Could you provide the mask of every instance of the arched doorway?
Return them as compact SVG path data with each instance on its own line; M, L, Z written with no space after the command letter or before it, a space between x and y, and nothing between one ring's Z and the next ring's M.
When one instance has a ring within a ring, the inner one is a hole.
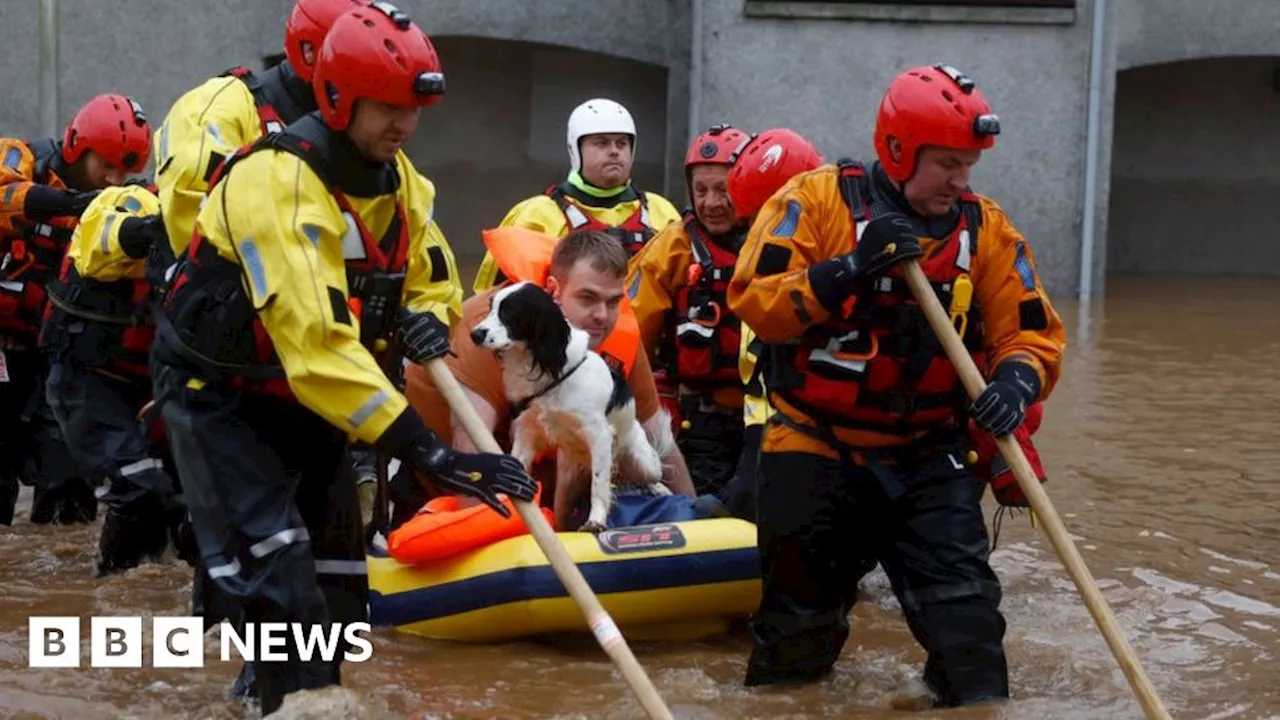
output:
M565 178L568 168L564 126L571 110L581 101L598 96L613 98L628 107L638 125L637 158L632 179L639 186L658 193L662 191L666 150L667 70L662 67L607 55L549 45L466 36L432 37L441 56L447 80L447 93L440 104L423 113L419 129L406 150L420 171L436 184L438 195L436 218L463 266L463 284L470 286L470 272L483 254L480 230L497 225L514 204Z
M1122 70L1117 77L1106 268L1113 274L1192 274L1280 276L1280 245L1274 239L1280 220L1280 131L1280 57L1238 57L1188 60Z

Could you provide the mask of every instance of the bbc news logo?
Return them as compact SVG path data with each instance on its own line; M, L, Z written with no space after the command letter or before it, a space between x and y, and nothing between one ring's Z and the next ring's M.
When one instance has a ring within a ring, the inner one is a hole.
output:
M363 662L371 659L370 624L361 622L355 623L305 626L299 623L246 623L241 630L225 621L220 624L220 660L231 661L233 653L245 662L283 662L288 660L291 642L300 660L309 661L318 656L321 661L332 662L345 643L348 647L342 654L346 662ZM91 617L90 622L90 668L143 668L143 649L147 642L142 617ZM150 630L151 668L200 668L205 664L204 622L200 617L153 617ZM66 616L29 617L29 668L81 668L81 618Z

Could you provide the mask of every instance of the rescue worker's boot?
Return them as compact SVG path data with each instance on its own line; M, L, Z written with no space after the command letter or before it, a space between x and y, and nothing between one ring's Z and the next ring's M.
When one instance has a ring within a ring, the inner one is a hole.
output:
M14 512L18 498L19 486L17 478L6 473L0 475L0 525L8 526L12 524Z
M257 688L253 662L244 662L241 670L233 684L229 694L230 699L251 708L257 706L260 702Z
M339 684L336 663L324 661L315 656L310 660L305 661L298 658L296 650L288 650L289 658L286 662L269 662L255 661L252 673L262 714L264 718L279 709L286 695L301 690L315 689ZM303 632L310 634L311 630L305 622Z
M122 515L111 509L107 510L99 542L99 552L96 577L100 578L108 575L125 571L139 565L147 554L154 549L154 525L148 529L147 524L138 522L136 518ZM161 525L160 533L166 532Z
M88 480L84 478L73 478L63 485L62 496L58 511L58 523L63 524L90 524L96 520L98 509L98 501Z
M33 491L30 519L30 523L41 525L57 522L61 503L62 488L49 488L41 484L37 484Z
M169 540L177 557L184 562L193 567L196 565L198 553L194 532L185 507L179 506L168 510L168 524Z

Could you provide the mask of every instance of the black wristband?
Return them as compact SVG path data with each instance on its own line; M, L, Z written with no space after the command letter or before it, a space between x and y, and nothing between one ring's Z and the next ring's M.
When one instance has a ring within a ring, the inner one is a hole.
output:
M373 444L380 451L391 456L401 458L409 448L416 444L443 444L438 437L424 422L412 406L406 406L405 410L389 425Z

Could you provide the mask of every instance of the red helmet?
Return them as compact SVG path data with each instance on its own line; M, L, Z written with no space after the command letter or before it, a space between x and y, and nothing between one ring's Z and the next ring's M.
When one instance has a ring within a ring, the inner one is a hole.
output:
M437 53L427 35L403 12L386 2L376 2L345 14L334 23L317 56L314 74L313 89L323 120L334 130L345 130L350 122L356 99L366 98L402 107L433 105L439 101L445 90L445 80Z
M756 135L740 153L729 175L728 191L738 217L745 219L754 218L766 201L794 176L821 166L825 161L810 142L794 131L783 128L774 128Z
M875 132L875 148L880 161L889 176L902 183L914 175L918 151L925 146L937 146L962 150L985 150L994 146L994 138L1000 131L999 121L972 80L953 67L939 65L907 69L891 83L880 105ZM889 137L895 137L903 150L898 161L893 161L888 142Z
M716 164L731 165L750 139L748 134L727 124L721 123L710 128L696 137L690 145L684 161L686 172L693 166L699 164Z
M140 105L128 97L118 94L102 94L96 96L79 109L65 131L62 153L63 159L68 163L76 163L87 149L96 152L112 165L131 173L138 173L146 165L150 157L152 130Z
M310 83L313 76L313 65L329 29L342 14L368 4L368 0L297 0L286 24L285 39L285 54L297 76L305 82ZM312 64L305 61L308 56L312 58Z

